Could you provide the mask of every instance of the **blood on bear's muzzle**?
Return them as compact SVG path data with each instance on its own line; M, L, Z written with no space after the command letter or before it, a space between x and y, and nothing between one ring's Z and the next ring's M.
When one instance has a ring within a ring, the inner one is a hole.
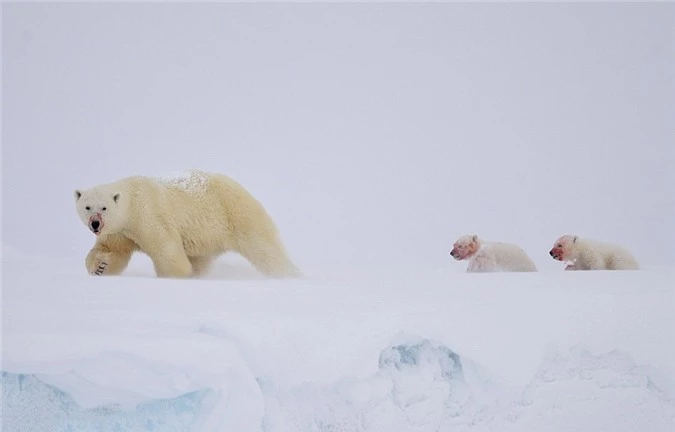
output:
M103 229L104 223L102 218L100 214L96 214L91 216L89 220L89 228L93 233L97 235L100 234L101 230Z
M555 249L551 249L549 253L552 258L556 260L561 260L561 254Z

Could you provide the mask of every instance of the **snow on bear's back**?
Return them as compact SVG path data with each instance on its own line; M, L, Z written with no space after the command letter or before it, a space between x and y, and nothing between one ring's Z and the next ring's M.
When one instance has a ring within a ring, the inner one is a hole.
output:
M174 172L161 176L153 176L151 178L163 186L172 189L177 189L192 194L202 194L207 189L209 182L209 178L207 174L198 170L184 170Z

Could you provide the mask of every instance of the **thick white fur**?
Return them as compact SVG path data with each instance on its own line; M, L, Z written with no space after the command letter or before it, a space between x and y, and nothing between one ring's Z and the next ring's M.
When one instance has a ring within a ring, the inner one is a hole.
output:
M468 259L469 263L467 268L467 272L537 272L536 266L524 250L515 244L503 242L491 242L482 240L476 235L467 235L459 238L455 243L453 249L453 256L459 260Z
M571 264L566 267L566 270L639 270L639 264L635 257L626 249L620 245L611 243L594 240L572 235L566 235L559 238L553 247L552 251L560 256L560 260Z
M87 190L75 191L76 205L79 217L89 228L92 217L102 221L103 227L97 235L95 244L84 261L89 273L94 274L101 264L105 263L104 275L120 274L127 266L133 253L139 251L149 255L153 262L157 276L177 278L199 275L205 272L216 257L228 251L239 253L248 260L263 274L270 277L288 277L301 276L299 271L286 253L274 222L259 202L239 184L225 175L194 170L172 179L158 179L140 176L128 177L112 183L99 185Z

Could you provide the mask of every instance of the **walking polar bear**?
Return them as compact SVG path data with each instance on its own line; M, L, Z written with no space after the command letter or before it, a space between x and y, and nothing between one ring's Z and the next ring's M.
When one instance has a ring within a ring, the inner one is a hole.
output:
M587 239L574 235L564 235L557 239L549 253L553 259L569 263L564 270L639 270L639 264L635 257L628 251L624 248L615 244Z
M452 257L459 261L464 260L469 260L469 264L467 268L467 272L536 272L537 269L534 263L524 251L524 250L515 244L502 242L489 242L482 240L476 235L463 235L454 244L450 253Z
M96 236L96 242L84 261L89 274L117 275L125 270L134 252L142 252L151 257L157 277L182 278L204 274L218 256L228 251L239 253L264 275L275 278L300 276L300 272L291 260L285 250L274 222L260 203L238 183L225 175L194 170L189 170L170 178L158 178L134 176L84 190L75 190L76 208L80 219Z

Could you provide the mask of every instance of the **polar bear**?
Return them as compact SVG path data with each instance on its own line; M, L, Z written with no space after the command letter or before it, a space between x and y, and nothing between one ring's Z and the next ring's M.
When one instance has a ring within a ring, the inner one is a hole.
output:
M639 270L639 265L635 257L628 251L624 248L618 245L584 238L574 235L564 235L557 239L549 253L552 258L561 261L568 263L565 270Z
M467 268L467 272L536 272L537 269L534 263L524 251L518 246L512 243L498 242L488 242L481 239L476 235L463 235L454 244L450 253L452 257L459 261L469 259L469 264Z
M300 276L300 272L290 259L283 245L274 222L260 203L238 183L225 175L194 170L188 170L168 178L139 176L128 177L111 183L99 185L85 190L75 190L76 209L80 219L96 236L96 242L84 261L89 274L117 275L125 270L134 252L142 252L151 257L157 277L180 278L200 275L207 271L211 263L221 254L232 251L242 255L262 274L275 278Z

